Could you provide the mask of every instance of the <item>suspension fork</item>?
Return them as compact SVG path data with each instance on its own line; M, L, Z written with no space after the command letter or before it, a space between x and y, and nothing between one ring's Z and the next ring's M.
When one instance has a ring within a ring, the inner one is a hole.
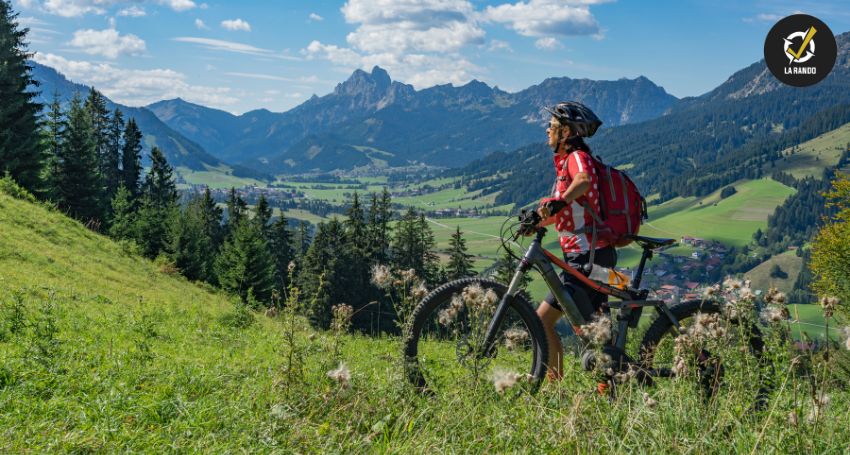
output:
M534 252L539 248L545 230L539 231L537 236L520 261L506 292L500 300L492 317L488 325L484 341L482 354L486 357L492 356L495 352L495 345L497 333L503 321L508 308L518 292L521 280L531 267Z

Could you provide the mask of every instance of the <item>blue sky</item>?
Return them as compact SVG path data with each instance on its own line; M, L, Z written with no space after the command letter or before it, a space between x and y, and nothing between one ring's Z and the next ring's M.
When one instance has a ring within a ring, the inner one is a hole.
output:
M325 95L357 68L371 69L376 64L386 68L393 79L412 84L418 89L445 83L462 84L474 78L513 92L556 76L610 80L644 75L677 97L701 95L723 82L730 74L762 58L764 37L778 18L800 11L819 17L837 34L850 30L850 10L845 1L744 1L480 0L213 1L209 0L11 0L22 24L31 29L30 50L36 52L36 61L55 67L76 82L93 85L118 102L136 106L174 97L236 113L261 108L277 111L289 110L314 94Z

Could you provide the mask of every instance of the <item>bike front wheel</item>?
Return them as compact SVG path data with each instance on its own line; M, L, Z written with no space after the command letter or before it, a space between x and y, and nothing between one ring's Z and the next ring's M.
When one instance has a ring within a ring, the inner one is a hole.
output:
M497 334L493 348L485 355L484 337L497 305L507 291L506 286L494 281L476 278L465 278L446 283L433 291L422 300L414 310L411 323L404 342L405 367L408 380L418 391L446 395L483 386L491 387L498 392L536 391L545 375L548 356L548 346L542 323L524 293L519 293L512 299Z

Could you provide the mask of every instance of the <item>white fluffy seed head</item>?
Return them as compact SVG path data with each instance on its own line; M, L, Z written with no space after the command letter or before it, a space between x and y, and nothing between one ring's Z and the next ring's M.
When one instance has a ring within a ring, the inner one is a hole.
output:
M350 378L351 380L350 371L344 363L340 363L337 369L333 370L327 372L327 376L331 379L338 383L341 388L348 388L350 384Z

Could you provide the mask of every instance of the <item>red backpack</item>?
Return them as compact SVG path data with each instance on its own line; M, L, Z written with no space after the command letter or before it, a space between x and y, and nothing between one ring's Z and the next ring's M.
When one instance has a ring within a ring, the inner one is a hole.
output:
M627 235L637 235L643 221L648 218L645 198L640 193L637 187L625 172L603 163L599 157L593 157L599 184L599 191L601 196L599 201L600 209L597 219L599 235L607 240L616 247L622 247L632 243L631 239L626 238Z

